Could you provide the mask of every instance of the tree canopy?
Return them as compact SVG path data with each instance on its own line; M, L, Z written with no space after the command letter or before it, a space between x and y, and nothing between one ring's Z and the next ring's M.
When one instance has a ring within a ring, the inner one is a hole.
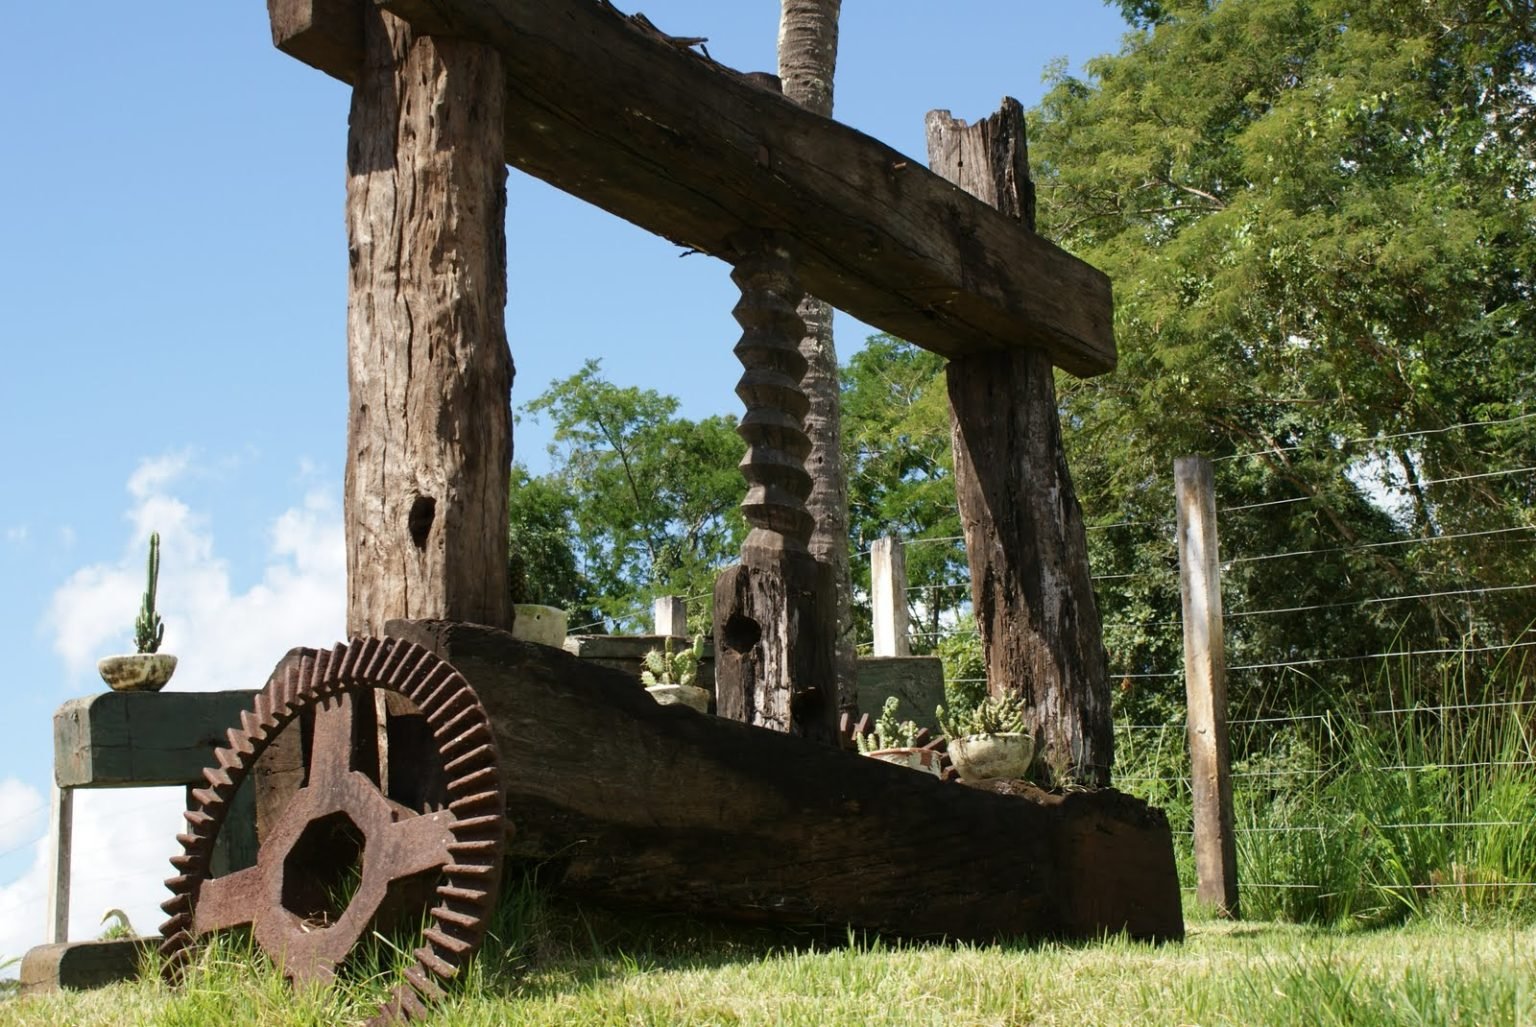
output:
M1475 533L1531 524L1532 475L1466 476L1535 464L1532 284L1536 255L1536 140L1532 135L1536 48L1530 3L1441 0L1405 5L1381 0L1173 0L1119 4L1134 30L1119 53L1090 63L1086 80L1058 71L1031 124L1042 232L1106 271L1115 282L1120 368L1101 379L1063 384L1069 455L1094 531L1096 573L1130 575L1127 597L1105 596L1111 659L1125 671L1177 665L1176 640L1149 627L1174 612L1167 472L1176 456L1199 452L1217 459L1224 502L1252 508L1222 520L1228 608L1322 607L1348 594L1380 597L1531 580L1530 537ZM1531 604L1518 598L1477 603L1454 599L1321 610L1229 624L1239 650L1296 655L1369 650L1411 622L1417 636L1514 638L1527 626ZM1280 562L1242 562L1244 557L1283 551L1328 551Z

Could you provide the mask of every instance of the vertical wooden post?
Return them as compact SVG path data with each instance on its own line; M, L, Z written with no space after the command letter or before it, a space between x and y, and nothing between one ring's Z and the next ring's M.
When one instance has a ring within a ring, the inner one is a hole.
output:
M1194 850L1198 880L1197 899L1230 917L1239 916L1236 855L1227 714L1226 674L1218 540L1212 465L1205 457L1191 456L1175 460L1178 544L1183 616L1189 741L1194 815Z
M660 596L654 600L654 634L661 636L687 637L689 633L687 625L686 605L682 597L672 596Z
M44 944L62 944L68 940L68 924L69 918L74 788L60 787L55 781L51 787L50 825L49 830L50 858L47 901L47 920Z
M463 40L415 35L406 23L368 3L362 6L364 60L353 91L348 140L347 221L350 263L348 325L350 403L345 491L349 633L380 634L391 617L439 617L510 628L512 615L507 577L507 501L511 458L510 391L513 370L504 329L506 285L502 62L494 49Z
M948 364L957 497L965 535L975 613L985 655L989 693L1024 695L1040 751L1036 766L1058 781L1094 786L1108 786L1114 757L1110 697L1100 622L1090 579L1085 528L1063 452L1052 365L1042 350L1024 349L1010 353L971 355ZM972 126L942 110L928 113L927 132L930 166L936 172L1032 229L1034 196L1029 171L1022 105L1009 97L999 112Z
M749 446L740 466L749 487L742 508L750 530L742 550L742 561L717 577L714 594L716 708L719 716L833 743L836 738L837 698L832 656L835 637L834 594L830 567L814 558L808 548L814 522L805 505L812 485L804 463L811 446L802 425L809 404L801 385L807 362L798 347L805 330L795 308L803 292L794 276L790 253L782 241L767 234L741 238L732 277L742 292L733 314L744 331L735 351L745 369L736 390L747 410L737 430Z
M899 538L887 536L876 540L871 548L871 597L873 628L873 656L910 657L909 618L906 598L907 580L903 544Z

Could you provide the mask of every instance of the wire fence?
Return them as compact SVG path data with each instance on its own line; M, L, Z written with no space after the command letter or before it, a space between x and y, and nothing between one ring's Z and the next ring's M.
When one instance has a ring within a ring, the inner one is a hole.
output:
M1318 493L1217 505L1224 539L1229 527L1246 545L1222 561L1222 578L1283 562L1357 556L1388 561L1405 588L1362 593L1349 581L1321 601L1246 605L1242 578L1233 579L1227 628L1246 639L1227 668L1236 716L1229 722L1240 888L1258 893L1262 908L1297 911L1339 908L1335 865L1385 867L1375 884L1406 900L1450 891L1468 902L1531 902L1536 884L1536 679L1533 581L1423 580L1433 552L1453 549L1462 562L1446 561L1451 571L1464 566L1468 543L1531 544L1536 534L1529 512L1505 513L1516 520L1390 539L1338 539L1336 544L1256 547L1266 536L1240 519L1273 514L1276 508L1319 502ZM1167 809L1176 832L1183 882L1193 888L1191 788L1183 716L1174 711L1153 723L1123 712L1116 724L1117 786ZM1119 692L1155 686L1167 694L1184 675L1181 620L1148 613L1118 590L1177 579L1167 562L1154 569L1119 566L1091 576L1103 610L1130 610L1140 616L1105 617L1105 630L1135 633L1143 653L1162 654L1109 666ZM1266 622L1355 611L1417 612L1454 602L1461 614L1461 634L1403 632L1381 647L1341 638L1327 651L1262 651ZM911 632L914 648L923 652L958 643L980 648L976 628L966 617L970 583L963 578L906 586L920 628ZM1536 467L1522 463L1381 486L1381 503L1393 492L1503 482L1536 489ZM1329 698L1292 712L1243 715L1242 711L1286 682L1293 674ZM1129 530L1171 542L1175 519L1132 517L1087 527L1091 537ZM1526 626L1488 635L1480 604L1510 602ZM1517 424L1536 417L1525 415L1343 443L1364 446L1480 426ZM973 656L970 673L951 674L950 684L982 685L980 656ZM1274 449L1222 458L1217 465L1286 451ZM930 605L940 601L952 614L936 619ZM1348 679L1367 684L1353 691L1335 684ZM1334 674L1326 686L1313 674ZM1172 478L1164 486L1172 507ZM953 544L946 539L908 544Z

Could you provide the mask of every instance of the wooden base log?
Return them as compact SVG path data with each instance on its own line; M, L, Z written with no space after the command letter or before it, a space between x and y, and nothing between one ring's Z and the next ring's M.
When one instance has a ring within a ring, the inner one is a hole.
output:
M784 734L653 702L631 677L481 626L439 621L391 621L388 634L424 645L455 665L474 687L494 724L507 790L508 815L517 830L509 854L550 864L563 891L609 903L736 919L863 929L896 936L981 941L1017 937L1091 938L1122 931L1138 939L1173 940L1184 934L1169 825L1161 812L1113 791L1072 793L1063 797L989 794Z

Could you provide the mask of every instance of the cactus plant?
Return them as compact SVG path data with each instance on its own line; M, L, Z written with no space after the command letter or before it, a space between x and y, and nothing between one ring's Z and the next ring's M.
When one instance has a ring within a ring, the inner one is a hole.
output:
M156 654L163 640L164 625L155 608L159 565L159 534L155 532L150 536L147 566L147 585L142 597L141 606L135 625L135 642L137 652L143 654Z
M856 744L860 752L867 754L878 750L915 747L919 727L911 720L897 722L899 698L891 695L885 702L871 733L856 736Z
M641 680L647 687L659 685L695 685L699 665L703 653L704 637L700 633L691 646L679 652L675 650L673 638L669 636L664 641L664 650L650 649L642 658Z
M935 710L936 718L945 736L951 740L971 735L1021 733L1026 731L1024 701L1020 695L998 697L988 697L970 711L957 711L951 716L942 705Z

